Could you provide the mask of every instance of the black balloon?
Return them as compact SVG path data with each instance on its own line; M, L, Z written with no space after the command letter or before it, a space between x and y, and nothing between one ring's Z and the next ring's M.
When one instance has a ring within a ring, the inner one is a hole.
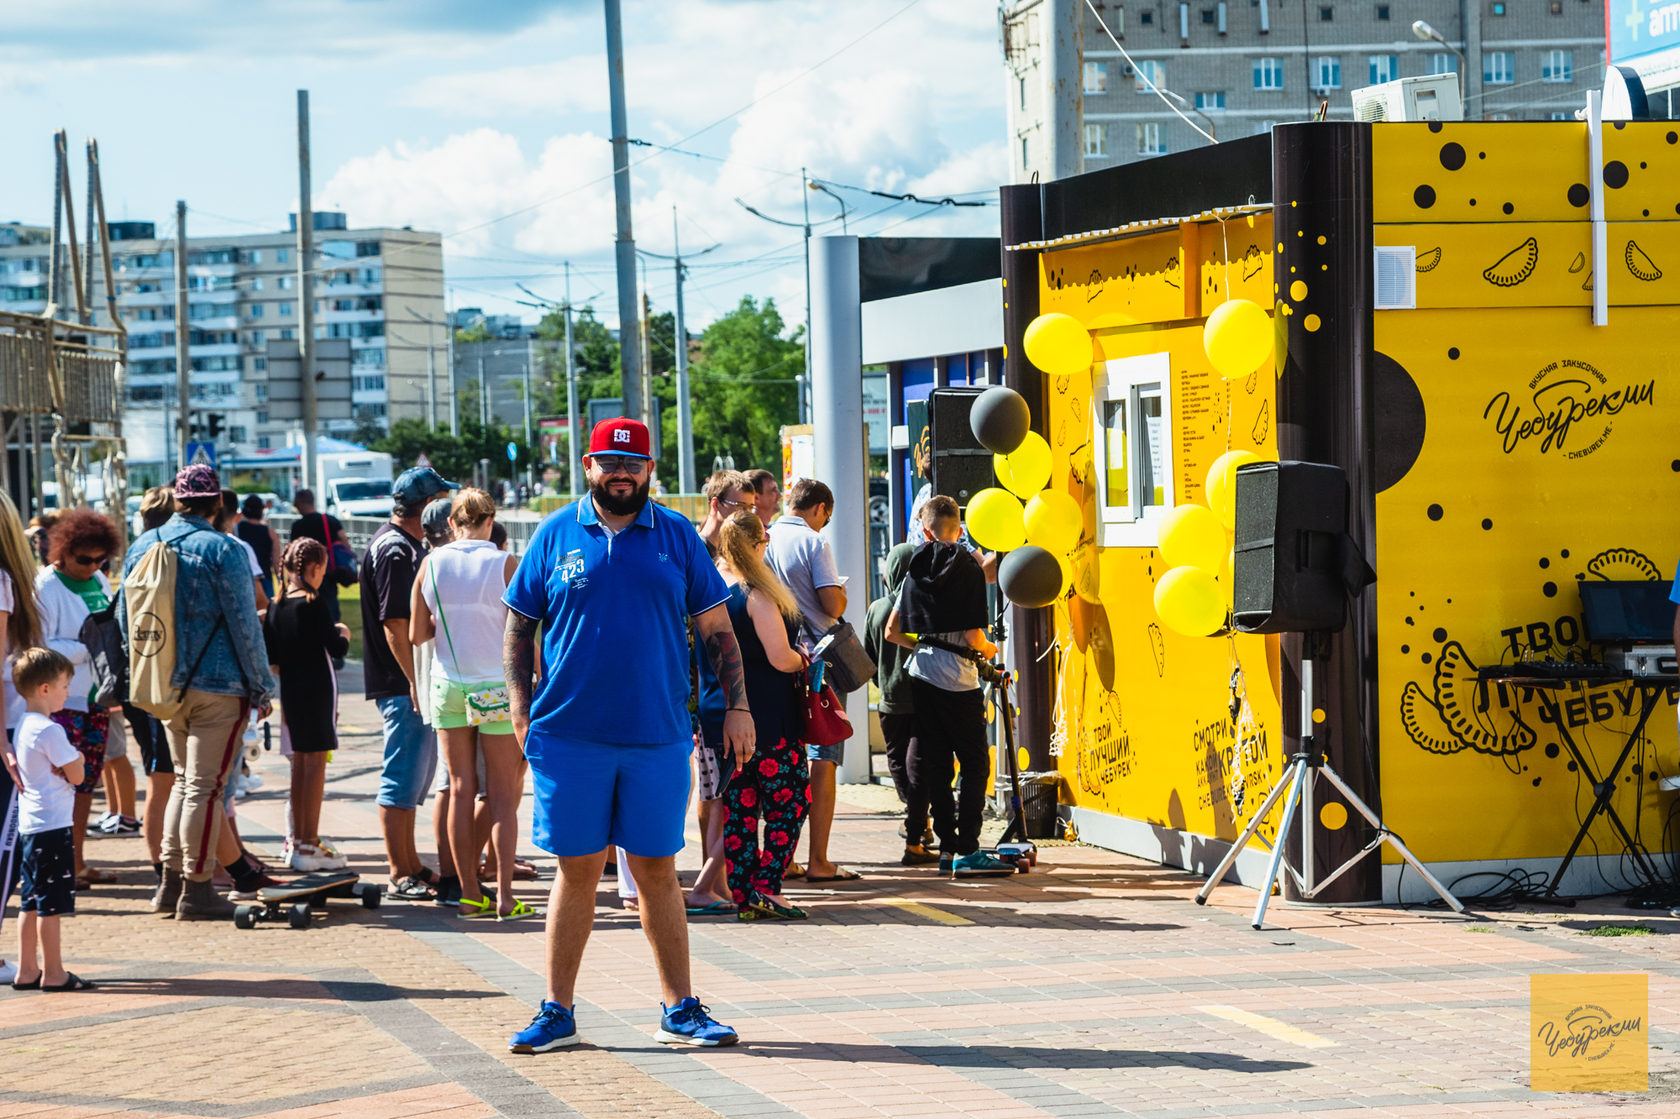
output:
M1020 446L1030 428L1030 411L1025 399L1017 392L1004 386L995 386L988 389L974 400L970 415L971 428L977 440L994 453L1002 455L1010 454Z
M1013 550L1002 559L998 571L998 585L1009 600L1017 605L1028 608L1036 608L1050 605L1058 598L1062 590L1063 574L1060 564L1052 553L1040 547L1028 545Z

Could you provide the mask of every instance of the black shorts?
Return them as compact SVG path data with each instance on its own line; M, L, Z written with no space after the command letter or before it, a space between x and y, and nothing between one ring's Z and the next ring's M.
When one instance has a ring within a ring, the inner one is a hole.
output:
M132 737L139 747L145 774L149 776L155 773L174 774L171 751L168 738L161 722L144 710L132 704L124 703L123 710Z
M34 912L41 916L73 915L75 907L75 889L73 828L66 827L21 836L21 884L19 894L19 913Z

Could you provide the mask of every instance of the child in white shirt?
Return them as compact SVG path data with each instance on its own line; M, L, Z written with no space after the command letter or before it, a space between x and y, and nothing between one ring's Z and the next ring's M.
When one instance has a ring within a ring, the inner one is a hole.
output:
M13 681L28 710L13 736L21 785L19 792L19 830L21 838L20 953L13 987L18 990L75 991L91 989L93 984L67 971L62 962L59 916L74 913L75 862L73 840L74 789L83 777L82 756L50 714L65 707L74 667L65 656L48 648L29 648L13 658Z

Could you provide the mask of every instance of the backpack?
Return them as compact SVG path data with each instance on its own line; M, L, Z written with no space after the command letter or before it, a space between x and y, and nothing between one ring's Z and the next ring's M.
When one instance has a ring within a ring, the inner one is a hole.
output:
M92 702L96 707L105 708L117 705L128 699L129 670L127 644L116 616L121 589L106 608L91 612L84 621L77 637L89 650L89 662L94 684Z
M179 559L171 543L160 539L151 546L125 578L122 593L127 597L129 701L161 720L169 720L178 713L192 679L225 619L219 617L184 684L178 689L171 685L178 655L175 593Z

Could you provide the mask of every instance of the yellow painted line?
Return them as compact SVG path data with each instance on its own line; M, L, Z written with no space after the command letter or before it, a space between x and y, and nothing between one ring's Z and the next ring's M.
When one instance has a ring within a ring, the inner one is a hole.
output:
M920 903L904 899L881 899L883 904L895 907L912 914L949 926L965 926L974 924L973 921L950 912Z
M1249 1027L1275 1040L1310 1048L1322 1048L1335 1047L1337 1043L1277 1020L1234 1007L1222 1005L1208 1005L1195 1008L1199 1012L1210 1014Z

